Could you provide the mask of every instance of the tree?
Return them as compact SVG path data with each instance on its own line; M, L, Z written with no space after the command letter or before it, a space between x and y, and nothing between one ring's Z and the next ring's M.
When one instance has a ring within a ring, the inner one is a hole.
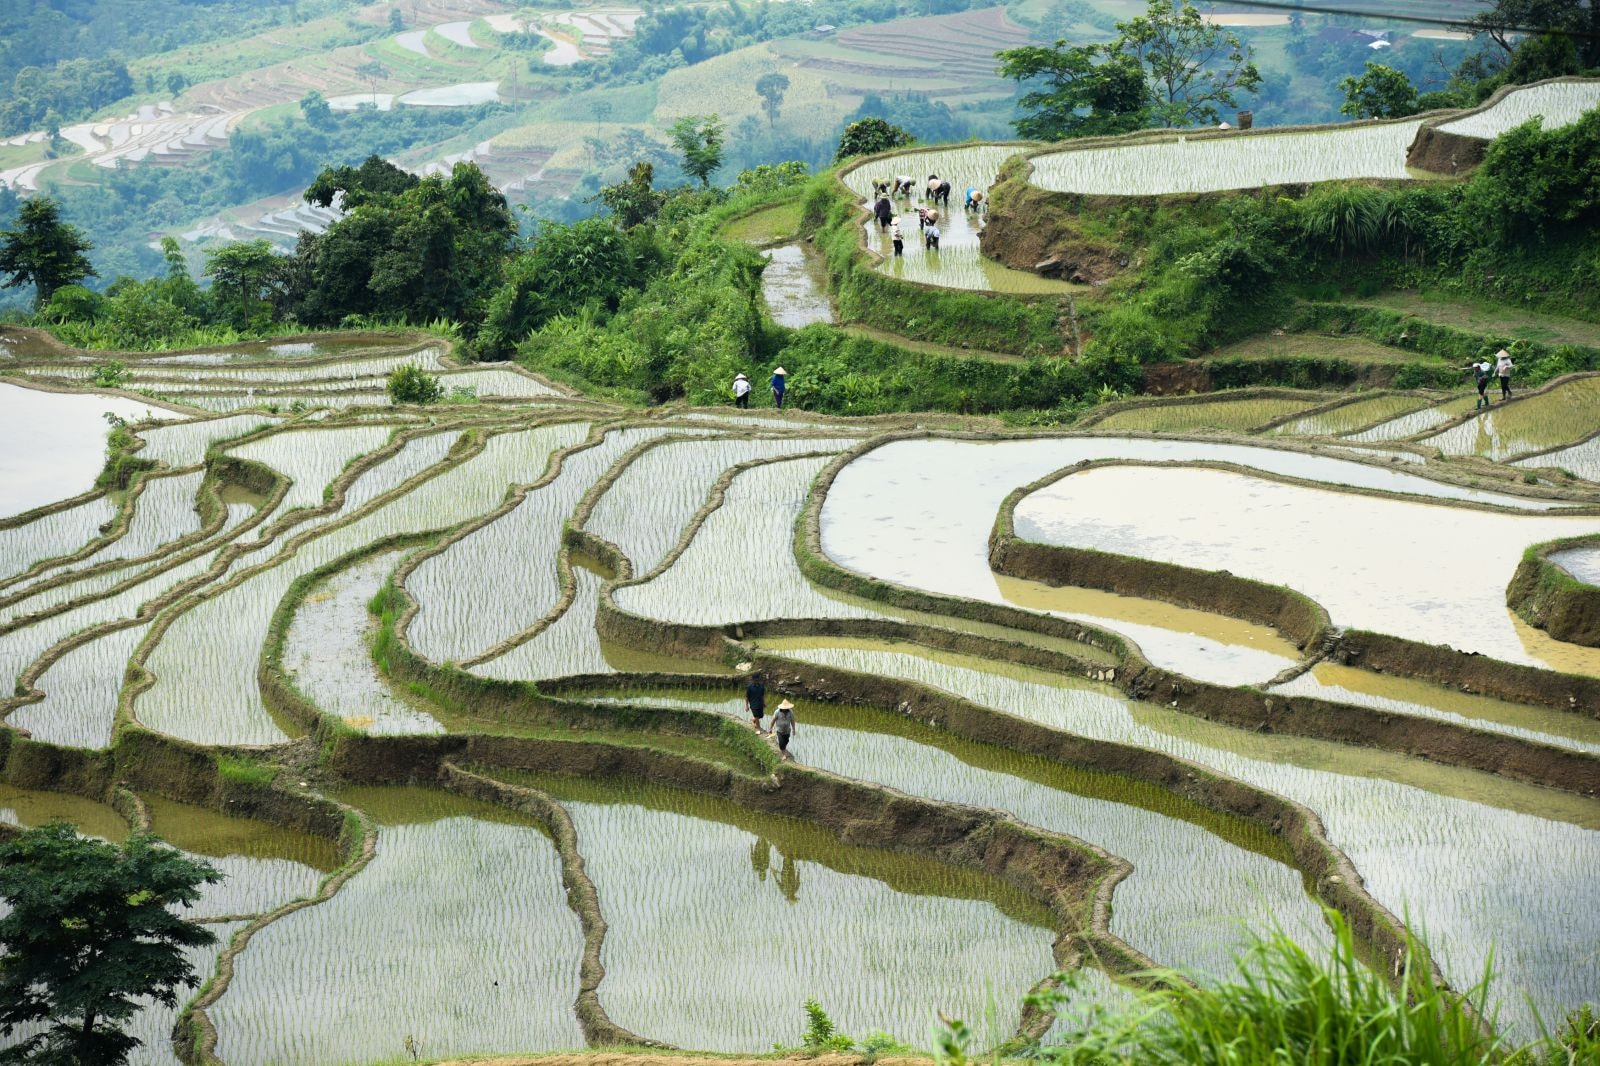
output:
M397 7L391 7L388 14L388 24L391 33L400 33L404 28L404 18L401 10Z
M0 920L0 1035L9 1036L18 1026L45 1026L4 1053L8 1062L120 1065L141 1042L121 1030L147 996L169 1007L176 1005L178 989L195 984L194 970L181 951L215 942L213 932L176 914L175 908L192 906L200 897L200 885L217 883L222 875L210 865L162 845L147 834L136 834L120 845L79 837L67 823L51 822L0 846L0 896L10 905L10 913Z
M653 219L666 200L666 194L653 188L653 165L648 162L638 162L632 168L626 181L602 187L596 197L613 215L617 225L623 229L628 229Z
M418 365L413 363L400 366L391 372L387 381L387 391L393 404L430 404L438 401L443 396L443 389L438 378L428 374Z
M769 126L774 126L779 116L785 93L790 85L789 79L782 73L770 72L757 79L755 86L757 94L762 98L764 110L769 120Z
M1487 36L1509 58L1519 47L1517 38L1554 34L1569 38L1576 47L1581 65L1586 68L1600 66L1600 4L1592 0L1497 0L1492 8L1478 13L1456 27L1478 35Z
M307 124L314 129L325 131L332 130L336 123L330 106L323 95L318 90L310 90L301 98L300 107Z
M1404 73L1389 66L1368 61L1361 77L1348 76L1338 86L1346 98L1339 111L1356 118L1399 118L1416 113L1418 109L1418 97L1414 86Z
M354 67L354 74L368 82L374 105L376 101L378 83L390 76L390 71L384 64L376 60L370 60Z
M719 115L715 113L709 116L684 116L669 128L669 136L683 158L683 170L700 181L703 187L709 187L709 177L723 164L724 126Z
M1143 71L1134 57L1119 51L1115 45L1069 46L1061 39L1052 48L1032 45L997 52L1000 75L1022 83L1039 79L1043 86L1024 95L1017 104L1023 114L1012 123L1019 135L1027 139L1052 140L1128 132L1146 125L1146 86Z
M305 201L324 207L333 206L336 197L342 196L341 204L347 210L356 208L371 198L384 198L401 193L418 185L421 179L376 155L371 155L359 167L341 166L324 168L304 192Z
M902 128L877 117L869 117L849 124L845 127L833 160L838 162L854 156L878 153L902 147L912 143L913 136Z
M1186 1L1176 11L1169 0L1150 0L1146 14L1129 21L1117 23L1120 37L1110 46L1116 53L1132 57L1145 75L1151 122L1166 127L1219 122L1219 106L1237 107L1236 92L1255 92L1260 82L1260 75L1250 56L1250 49L1235 33L1205 21L1192 3Z
M232 242L206 253L207 262L205 274L212 279L213 293L219 310L225 313L236 328L247 328L258 313L268 311L272 288L271 283L278 271L279 257L267 239Z
M46 305L57 287L77 283L88 277L97 275L85 253L94 247L75 226L59 220L60 205L49 197L36 197L23 202L13 230L0 231L0 273L11 275L2 287L11 288L30 283L35 287L35 307Z

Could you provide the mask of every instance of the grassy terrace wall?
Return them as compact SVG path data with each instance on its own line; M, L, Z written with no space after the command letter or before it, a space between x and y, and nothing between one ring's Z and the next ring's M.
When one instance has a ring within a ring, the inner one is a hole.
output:
M1069 336L1060 323L1065 312L1060 298L957 290L894 278L877 271L878 256L867 248L863 224L868 216L854 193L838 177L814 183L805 199L802 226L824 256L831 287L842 320L925 341L1023 355L1060 354ZM854 162L851 170L893 158L894 152Z
M1556 639L1590 647L1600 647L1600 588L1580 580L1550 560L1548 555L1566 549L1600 546L1600 537L1591 536L1537 545L1526 551L1508 588L1507 603L1528 624L1544 630Z

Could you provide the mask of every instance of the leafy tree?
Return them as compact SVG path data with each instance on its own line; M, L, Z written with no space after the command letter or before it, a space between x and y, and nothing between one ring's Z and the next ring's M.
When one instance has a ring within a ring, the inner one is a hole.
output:
M1512 243L1558 229L1568 232L1600 223L1600 110L1589 110L1576 122L1554 130L1545 130L1537 118L1512 129L1491 142L1484 160L1467 187L1462 216L1474 227L1484 227L1501 242Z
M735 192L763 195L772 193L804 183L809 178L809 168L805 163L797 160L790 160L779 164L761 164L754 168L741 171L736 178Z
M902 147L912 143L913 137L905 130L878 117L868 117L852 123L845 127L834 156L834 161L839 162L854 156L872 154Z
M246 328L260 315L267 313L274 290L273 283L279 273L280 258L268 240L258 239L231 243L207 252L206 275L212 279L212 291L220 311L224 312L236 328Z
M61 221L58 202L48 197L36 197L26 201L20 208L14 229L0 232L0 273L11 275L3 286L9 288L31 283L35 288L35 308L48 304L55 290L64 285L74 284L97 274L85 253L94 247L75 226Z
M785 74L770 71L758 78L755 84L757 94L762 98L764 110L769 120L769 126L774 126L779 116L785 94L791 83Z
M1012 123L1019 135L1027 139L1052 140L1128 132L1146 125L1146 87L1144 74L1136 58L1110 45L1069 46L1065 40L1058 40L1053 47L1030 45L998 52L1001 76L1023 83L1038 80L1043 86L1024 95L1017 104L1023 114Z
M169 94L175 97L181 94L189 85L188 79L181 71L173 71L168 74L166 84Z
M1188 0L1175 10L1169 0L1150 0L1146 14L1118 25L1120 36L1111 46L1117 53L1131 56L1145 73L1151 122L1168 127L1220 121L1219 107L1237 107L1236 92L1255 92L1260 82L1260 75L1250 56L1250 49L1234 32L1207 22Z
M315 89L307 92L300 102L301 111L308 125L319 130L330 130L336 125L331 108L322 94Z
M195 974L181 949L214 943L214 933L176 914L174 908L192 906L200 897L200 885L219 882L220 872L138 833L119 846L79 837L68 824L53 821L0 846L0 893L11 909L0 921L0 1035L10 1035L20 1026L43 1028L3 1054L12 1063L119 1065L140 1042L120 1029L137 1011L142 996L173 1007L178 989L195 984Z
M653 188L654 167L648 162L638 162L632 168L626 181L602 187L596 197L613 215L619 227L628 229L654 219L666 199L666 194Z
M377 155L370 155L359 167L341 166L324 168L303 194L306 201L324 207L332 206L337 195L342 194L342 206L349 210L372 198L382 198L405 192L418 184L420 179Z
M390 69L378 60L369 60L355 67L354 73L368 83L370 91L375 98L377 94L378 83L390 76Z
M404 18L401 10L397 7L391 7L388 16L388 24L391 33L400 33L404 28Z
M1600 4L1590 0L1496 0L1494 7L1479 12L1457 26L1473 34L1487 36L1508 58L1520 48L1518 38L1552 34L1561 35L1572 41L1577 49L1580 66L1587 68L1600 66Z
M438 378L428 374L418 365L413 363L399 366L391 372L387 381L387 391L393 404L433 404L443 397L443 389Z
M670 138L683 158L683 170L701 182L703 187L709 187L710 175L722 166L724 143L724 126L718 114L707 116L685 116L673 124L668 131Z
M1346 99L1339 111L1356 118L1397 118L1417 113L1418 99L1416 89L1404 73L1389 66L1368 61L1361 77L1345 77L1338 86Z

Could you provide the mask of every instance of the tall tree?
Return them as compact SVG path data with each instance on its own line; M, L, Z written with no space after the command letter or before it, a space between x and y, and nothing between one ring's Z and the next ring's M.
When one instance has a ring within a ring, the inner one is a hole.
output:
M231 243L207 252L206 275L212 279L214 296L219 311L223 311L236 328L244 328L250 325L257 314L268 310L273 289L272 281L279 272L280 258L269 241L258 239Z
M708 187L710 175L722 166L724 143L724 124L717 113L706 116L692 115L681 118L669 128L669 136L683 158L683 170L700 181L703 187Z
M93 246L76 227L60 220L60 204L47 197L35 197L24 202L18 213L15 228L0 232L0 274L9 274L4 287L15 287L27 284L35 286L35 307L46 305L54 291L64 285L75 284L90 276L97 276L86 254Z
M1020 115L1012 124L1020 136L1030 139L1050 140L1121 133L1144 127L1147 118L1145 78L1137 61L1112 45L1069 46L1065 40L1058 40L1053 47L1031 45L998 52L1000 74L1021 84L1031 82L1041 85L1018 100Z
M1361 77L1349 76L1340 81L1339 88L1346 98L1339 111L1357 118L1396 118L1414 114L1418 109L1416 88L1404 73L1389 66L1368 61Z
M1586 68L1600 67L1600 3L1595 0L1497 0L1492 7L1479 12L1457 26L1473 34L1487 36L1508 57L1519 49L1518 39L1550 34L1568 37L1576 47L1581 65Z
M851 123L845 127L834 157L835 162L859 155L873 154L909 145L914 139L908 131L879 117L867 117Z
M1132 57L1144 72L1151 123L1169 127L1218 122L1220 117L1219 107L1237 107L1237 92L1256 92L1261 79L1247 46L1235 33L1205 21L1196 7L1187 0L1176 10L1169 0L1150 0L1145 15L1118 24L1119 36L1112 46L1118 53Z
M755 83L756 92L762 98L764 111L769 119L769 126L774 127L780 113L785 94L791 83L785 74L774 72L769 72L761 76Z
M181 949L212 944L215 934L175 912L198 901L201 885L219 882L221 876L211 865L189 858L146 835L134 835L121 846L79 837L67 823L55 822L27 832L0 847L0 894L11 910L0 922L0 1035L9 1036L20 1026L42 1027L3 1054L7 1062L120 1066L141 1042L121 1030L147 996L169 1007L176 1005L178 989L195 984L195 974Z

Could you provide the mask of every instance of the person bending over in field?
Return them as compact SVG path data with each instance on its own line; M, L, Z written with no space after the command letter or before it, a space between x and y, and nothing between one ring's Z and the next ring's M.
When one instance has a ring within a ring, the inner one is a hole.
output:
M980 190L968 187L965 192L965 202L964 207L966 211L982 213L985 202L985 194Z
M914 178L908 175L897 175L894 181L894 190L896 195L903 197L910 197L913 192L915 183Z

